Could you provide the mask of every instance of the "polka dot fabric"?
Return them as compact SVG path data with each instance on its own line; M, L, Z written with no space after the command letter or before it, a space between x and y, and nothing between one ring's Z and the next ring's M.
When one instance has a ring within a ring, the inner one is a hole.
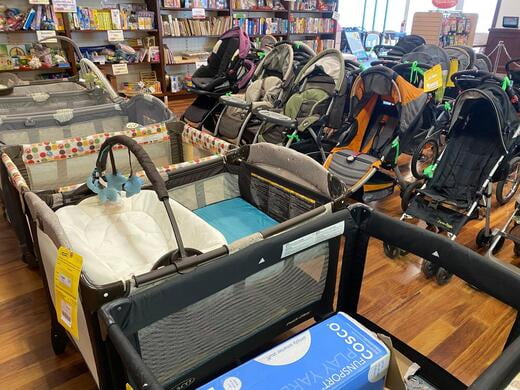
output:
M233 145L225 141L215 137L209 133L203 132L188 125L185 125L182 135L182 139L184 143L192 144L210 152L216 154L223 154L230 150L233 146Z
M109 133L109 132L95 134L83 137L78 137L57 141L49 142L49 141L31 144L24 144L22 157L25 164L35 164L70 158L78 157L98 152L101 146L106 139L115 135L126 135L133 138L142 138L138 142L142 144L154 143L155 142L170 141L165 124L154 124L133 129Z

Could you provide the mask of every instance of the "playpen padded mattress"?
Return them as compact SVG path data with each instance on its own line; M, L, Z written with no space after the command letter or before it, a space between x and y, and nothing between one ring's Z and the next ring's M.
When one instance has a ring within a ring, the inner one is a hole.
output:
M194 210L194 213L222 233L229 243L277 224L278 222L240 197L237 197L219 202Z
M72 249L83 257L83 271L95 283L102 284L120 280L126 280L132 276L150 271L153 265L163 254L177 248L171 225L167 216L164 206L153 191L144 191L130 198L123 198L119 203L100 205L97 196L86 199L77 205L64 207L57 210L56 214L66 234ZM170 203L180 229L185 246L205 252L226 245L226 240L221 233L189 210L170 198Z

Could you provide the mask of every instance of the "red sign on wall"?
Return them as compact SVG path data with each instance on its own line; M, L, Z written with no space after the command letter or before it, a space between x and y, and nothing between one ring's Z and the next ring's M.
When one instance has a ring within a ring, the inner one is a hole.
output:
M433 5L437 7L438 8L444 9L448 9L456 6L458 2L458 0L432 0Z

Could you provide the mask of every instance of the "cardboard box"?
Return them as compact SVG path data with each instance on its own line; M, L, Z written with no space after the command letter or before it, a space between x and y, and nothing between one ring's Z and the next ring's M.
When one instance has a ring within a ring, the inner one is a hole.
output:
M272 349L219 377L199 389L206 390L328 390L349 389L378 390L384 388L386 375L390 360L390 352L386 345L374 334L344 313L339 313L313 326Z

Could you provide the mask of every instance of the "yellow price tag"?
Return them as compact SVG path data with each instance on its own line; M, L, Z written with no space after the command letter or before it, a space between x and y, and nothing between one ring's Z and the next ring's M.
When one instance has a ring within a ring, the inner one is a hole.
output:
M456 59L452 59L450 62L450 67L447 81L446 86L449 87L455 87L455 85L451 79L452 75L458 72L459 66L459 61Z
M438 64L428 70L424 74L424 92L430 92L438 89L443 86L442 69L441 65Z
M81 256L64 247L59 247L54 274L54 282L55 306L59 323L70 333L77 339L79 338L78 331L78 291L82 265L83 260Z

